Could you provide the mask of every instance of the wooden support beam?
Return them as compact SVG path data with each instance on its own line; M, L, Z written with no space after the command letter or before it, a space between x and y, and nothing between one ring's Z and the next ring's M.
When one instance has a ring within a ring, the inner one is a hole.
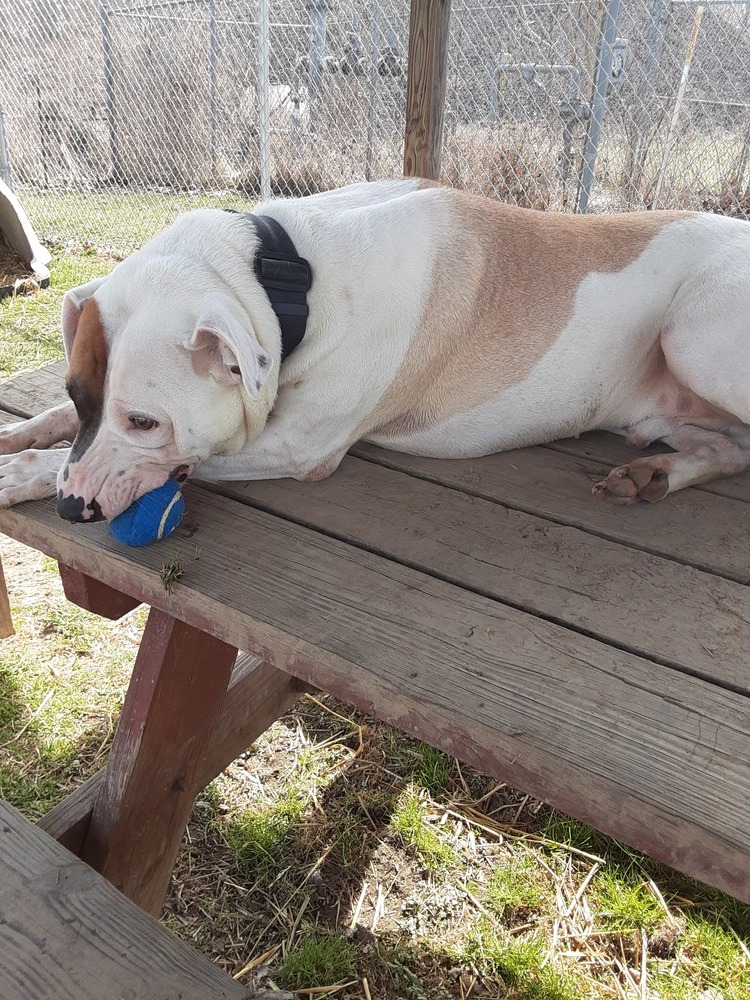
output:
M65 596L69 601L86 610L111 620L119 619L142 603L142 602L62 563L58 563Z
M152 608L143 638L106 769L80 855L140 907L155 915L160 912L180 841L201 781L206 752L230 679L237 649L162 612Z
M404 175L439 179L447 71L447 50L451 4L449 0L412 0L410 18L405 141L404 146Z
M71 793L39 819L36 825L74 854L80 855L87 833L95 801L100 791L107 767L103 767L82 783Z
M6 638L15 634L15 630L13 625L8 594L1 559L0 561L0 638Z
M199 765L196 793L208 784L290 708L308 686L291 675L259 660L250 654L242 653L237 659L226 695L209 744ZM88 779L38 821L38 826L74 853L81 853L95 803L100 793L106 772L106 765Z

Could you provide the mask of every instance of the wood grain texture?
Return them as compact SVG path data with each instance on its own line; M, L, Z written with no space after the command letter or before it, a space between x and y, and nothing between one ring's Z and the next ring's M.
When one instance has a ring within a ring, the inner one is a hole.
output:
M0 801L0 993L4 1000L114 1000L121 998L172 1000L241 1000L248 997L247 991L133 905L102 878L4 802Z
M70 400L65 387L66 362L60 361L46 365L34 371L16 377L0 385L0 408L17 417L34 416L53 406Z
M750 677L746 652L750 645L750 588L649 553L625 547L571 526L558 524L386 468L375 471L369 463L347 456L333 477L318 483L290 482L223 483L216 487L222 494L242 500L419 569L653 659L750 693Z
M148 913L159 914L184 829L200 784L201 766L230 678L237 649L158 610L151 610L99 792L81 850L81 857Z
M627 507L612 506L590 492L592 485L604 475L608 466L545 448L528 448L475 459L442 461L406 455L362 444L355 447L351 453L384 467L406 472L434 483L459 489L470 495L485 498L557 523L574 526L621 544L678 561L744 584L750 580L750 504L690 488L669 496L657 504L638 504Z
M416 176L433 179L439 179L441 154L447 68L447 48L451 0L412 0L410 14L406 115L404 146L404 176Z
M93 576L105 575L111 584L223 638L486 771L492 773L684 871L750 902L750 704L747 698L642 659L406 567L189 485L185 491L198 531L183 546L184 576L170 597L161 588L157 569L182 543L173 537L159 547L122 551L98 525L76 527L61 521L41 502L0 513L0 528ZM191 564L186 553L200 545L200 558Z

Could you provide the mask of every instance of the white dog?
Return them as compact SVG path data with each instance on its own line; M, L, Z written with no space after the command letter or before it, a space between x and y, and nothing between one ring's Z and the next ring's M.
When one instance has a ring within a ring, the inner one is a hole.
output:
M111 274L67 293L62 310L70 403L0 431L0 505L57 494L60 514L74 521L114 517L145 492L194 470L202 479L322 478L332 473L357 439L426 457L473 457L601 428L627 435L630 442L666 441L677 453L643 457L613 471L597 489L618 502L661 499L667 492L745 469L750 457L750 224L711 215L656 212L602 217L557 215L519 210L416 179L357 185L307 198L273 201L256 208L261 220L219 210L190 211ZM39 450L61 440L75 440L69 452Z

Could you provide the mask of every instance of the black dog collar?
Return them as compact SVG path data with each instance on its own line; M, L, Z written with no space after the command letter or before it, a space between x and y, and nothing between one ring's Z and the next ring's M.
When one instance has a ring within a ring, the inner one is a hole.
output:
M312 273L308 261L298 256L293 242L282 226L274 219L268 216L243 213L244 217L254 226L261 241L254 262L254 269L259 282L265 290L274 311L279 320L281 331L281 358L282 362L298 347L304 337L309 309L307 302L307 292L312 284Z

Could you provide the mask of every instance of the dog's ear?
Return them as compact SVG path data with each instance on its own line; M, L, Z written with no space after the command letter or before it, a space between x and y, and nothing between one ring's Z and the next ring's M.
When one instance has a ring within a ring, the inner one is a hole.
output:
M262 389L270 374L273 366L273 359L260 345L251 326L247 328L236 318L231 310L216 296L203 302L203 309L191 339L183 345L190 351L207 351L209 359L208 372L221 385L230 385L242 383L251 399L258 399Z
M67 291L64 297L62 307L62 328L65 352L67 360L70 361L72 347L83 307L85 303L107 279L106 276L93 279L85 284Z

